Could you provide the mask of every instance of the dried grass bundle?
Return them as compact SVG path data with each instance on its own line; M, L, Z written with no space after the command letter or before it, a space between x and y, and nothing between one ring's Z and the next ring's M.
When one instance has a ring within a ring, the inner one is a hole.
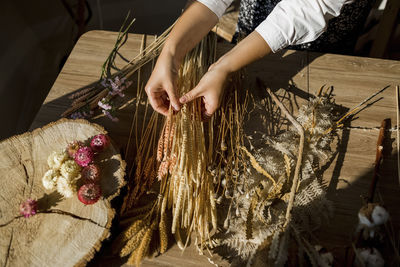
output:
M169 114L160 127L160 119L156 113L152 113L146 124L139 125L135 116L133 120L131 132L139 132L139 138L131 136L137 148L136 155L130 173L131 180L128 185L128 195L125 197L121 211L122 220L121 225L128 228L114 241L115 253L119 252L122 257L131 253L129 261L139 263L138 259L145 255L143 246L155 243L159 253L165 252L168 246L168 234L173 234L178 245L183 250L187 244L193 232L196 237L196 243L200 251L207 247L212 232L217 230L217 198L223 191L221 184L222 172L228 171L224 174L225 179L236 179L242 152L240 148L241 140L241 130L239 126L242 122L245 110L239 99L243 96L238 94L239 80L238 75L233 75L222 109L208 122L202 121L201 100L196 100L183 106L180 112L174 115L171 108ZM186 93L194 87L215 60L216 44L216 39L215 35L209 35L187 55L180 69L178 83L179 95ZM146 243L137 243L140 239L148 233L149 229L159 234L151 234L151 241ZM133 227L138 223L135 217L145 221L143 228ZM157 198L152 198L147 194L153 190L159 190ZM144 106L138 105L135 115ZM141 206L146 201L152 203ZM232 166L229 162L236 162ZM159 183L153 184L156 179ZM136 130L142 126L142 130Z

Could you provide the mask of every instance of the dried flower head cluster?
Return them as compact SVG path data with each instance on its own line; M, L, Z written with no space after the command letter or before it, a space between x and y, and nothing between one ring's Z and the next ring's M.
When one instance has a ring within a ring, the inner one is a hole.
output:
M54 152L49 155L47 162L50 168L44 175L42 179L43 186L48 190L52 190L56 189L60 194L66 198L70 198L78 191L78 199L86 205L93 204L101 197L101 189L99 184L101 172L99 166L94 163L95 154L104 150L109 144L109 137L103 134L99 134L91 138L90 145L86 146L82 141L74 141L67 145L65 150L58 152ZM78 183L84 184L78 189Z
M64 150L59 152L54 152L50 154L47 161L50 168L44 175L42 179L42 183L46 190L52 190L56 189L60 194L66 198L72 197L75 191L76 182L80 178L80 174L81 168L75 161L69 157L68 153Z

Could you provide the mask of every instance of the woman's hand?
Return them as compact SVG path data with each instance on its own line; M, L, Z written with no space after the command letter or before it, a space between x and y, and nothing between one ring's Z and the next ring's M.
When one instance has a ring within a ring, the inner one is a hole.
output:
M270 48L261 36L257 32L253 32L239 43L231 50L219 59L215 64L211 65L207 73L202 78L197 86L180 98L180 102L183 104L191 101L198 97L202 97L204 108L203 114L206 118L211 116L220 106L225 84L230 73L237 71L243 67L260 58L270 53Z
M185 55L189 51L209 32L218 21L218 16L200 2L194 1L187 9L179 19L169 35L165 43L152 74L145 88L147 94L151 105L158 112L167 116L170 104L176 111L180 111L180 104L187 103L198 97L202 97L204 105L203 115L207 116L211 116L220 105L225 83L229 74L268 54L271 50L266 42L257 32L253 32L222 57L215 64L210 67L208 72L202 78L197 86L178 100L176 93L176 89L179 66Z
M151 104L154 110L166 116L168 115L169 106L171 104L174 110L179 111L180 109L180 104L177 97L176 92L176 85L178 76L178 72L179 64L175 58L167 52L161 54L157 61L156 65L145 87L145 90L148 96L150 104Z
M180 103L184 104L190 102L199 97L202 97L202 111L203 119L206 119L212 116L212 115L220 106L226 82L229 75L229 71L222 66L217 63L211 65L208 71L201 79L197 86L190 91L184 95L179 99Z
M185 11L179 19L169 35L150 78L145 88L147 94L150 102L154 110L164 115L168 115L168 110L171 103L174 110L179 111L180 105L176 92L176 86L179 68L182 61L187 52L191 50L213 27L218 21L218 17L213 12L200 2L194 1Z

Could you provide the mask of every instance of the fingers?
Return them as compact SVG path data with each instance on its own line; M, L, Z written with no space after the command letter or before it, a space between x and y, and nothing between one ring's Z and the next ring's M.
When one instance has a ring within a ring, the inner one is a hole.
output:
M212 117L213 113L210 113L206 110L204 102L204 97L202 102L201 109L201 117L202 121L207 121Z
M168 96L165 91L154 91L152 87L151 86L147 86L146 85L145 90L148 96L149 101L151 105L155 111L160 113L165 116L169 115L168 114L169 105Z
M201 87L197 86L196 87L192 89L192 90L188 92L179 99L180 103L184 104L188 103L192 101L198 97L201 96L202 91Z
M175 111L179 111L180 109L180 103L176 94L176 92L173 86L171 85L170 85L166 87L166 91L168 95L169 101L170 102L172 106Z

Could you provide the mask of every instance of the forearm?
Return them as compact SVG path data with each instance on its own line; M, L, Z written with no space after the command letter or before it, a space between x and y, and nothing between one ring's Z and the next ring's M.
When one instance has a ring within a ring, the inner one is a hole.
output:
M253 32L240 42L232 49L223 56L216 62L214 67L220 68L224 71L228 73L232 73L265 56L271 52L271 50L269 46L259 33Z
M194 2L188 7L179 19L170 34L164 46L162 53L173 57L178 63L182 61L185 55L215 26L218 21L218 17L208 8L204 5L198 2Z

